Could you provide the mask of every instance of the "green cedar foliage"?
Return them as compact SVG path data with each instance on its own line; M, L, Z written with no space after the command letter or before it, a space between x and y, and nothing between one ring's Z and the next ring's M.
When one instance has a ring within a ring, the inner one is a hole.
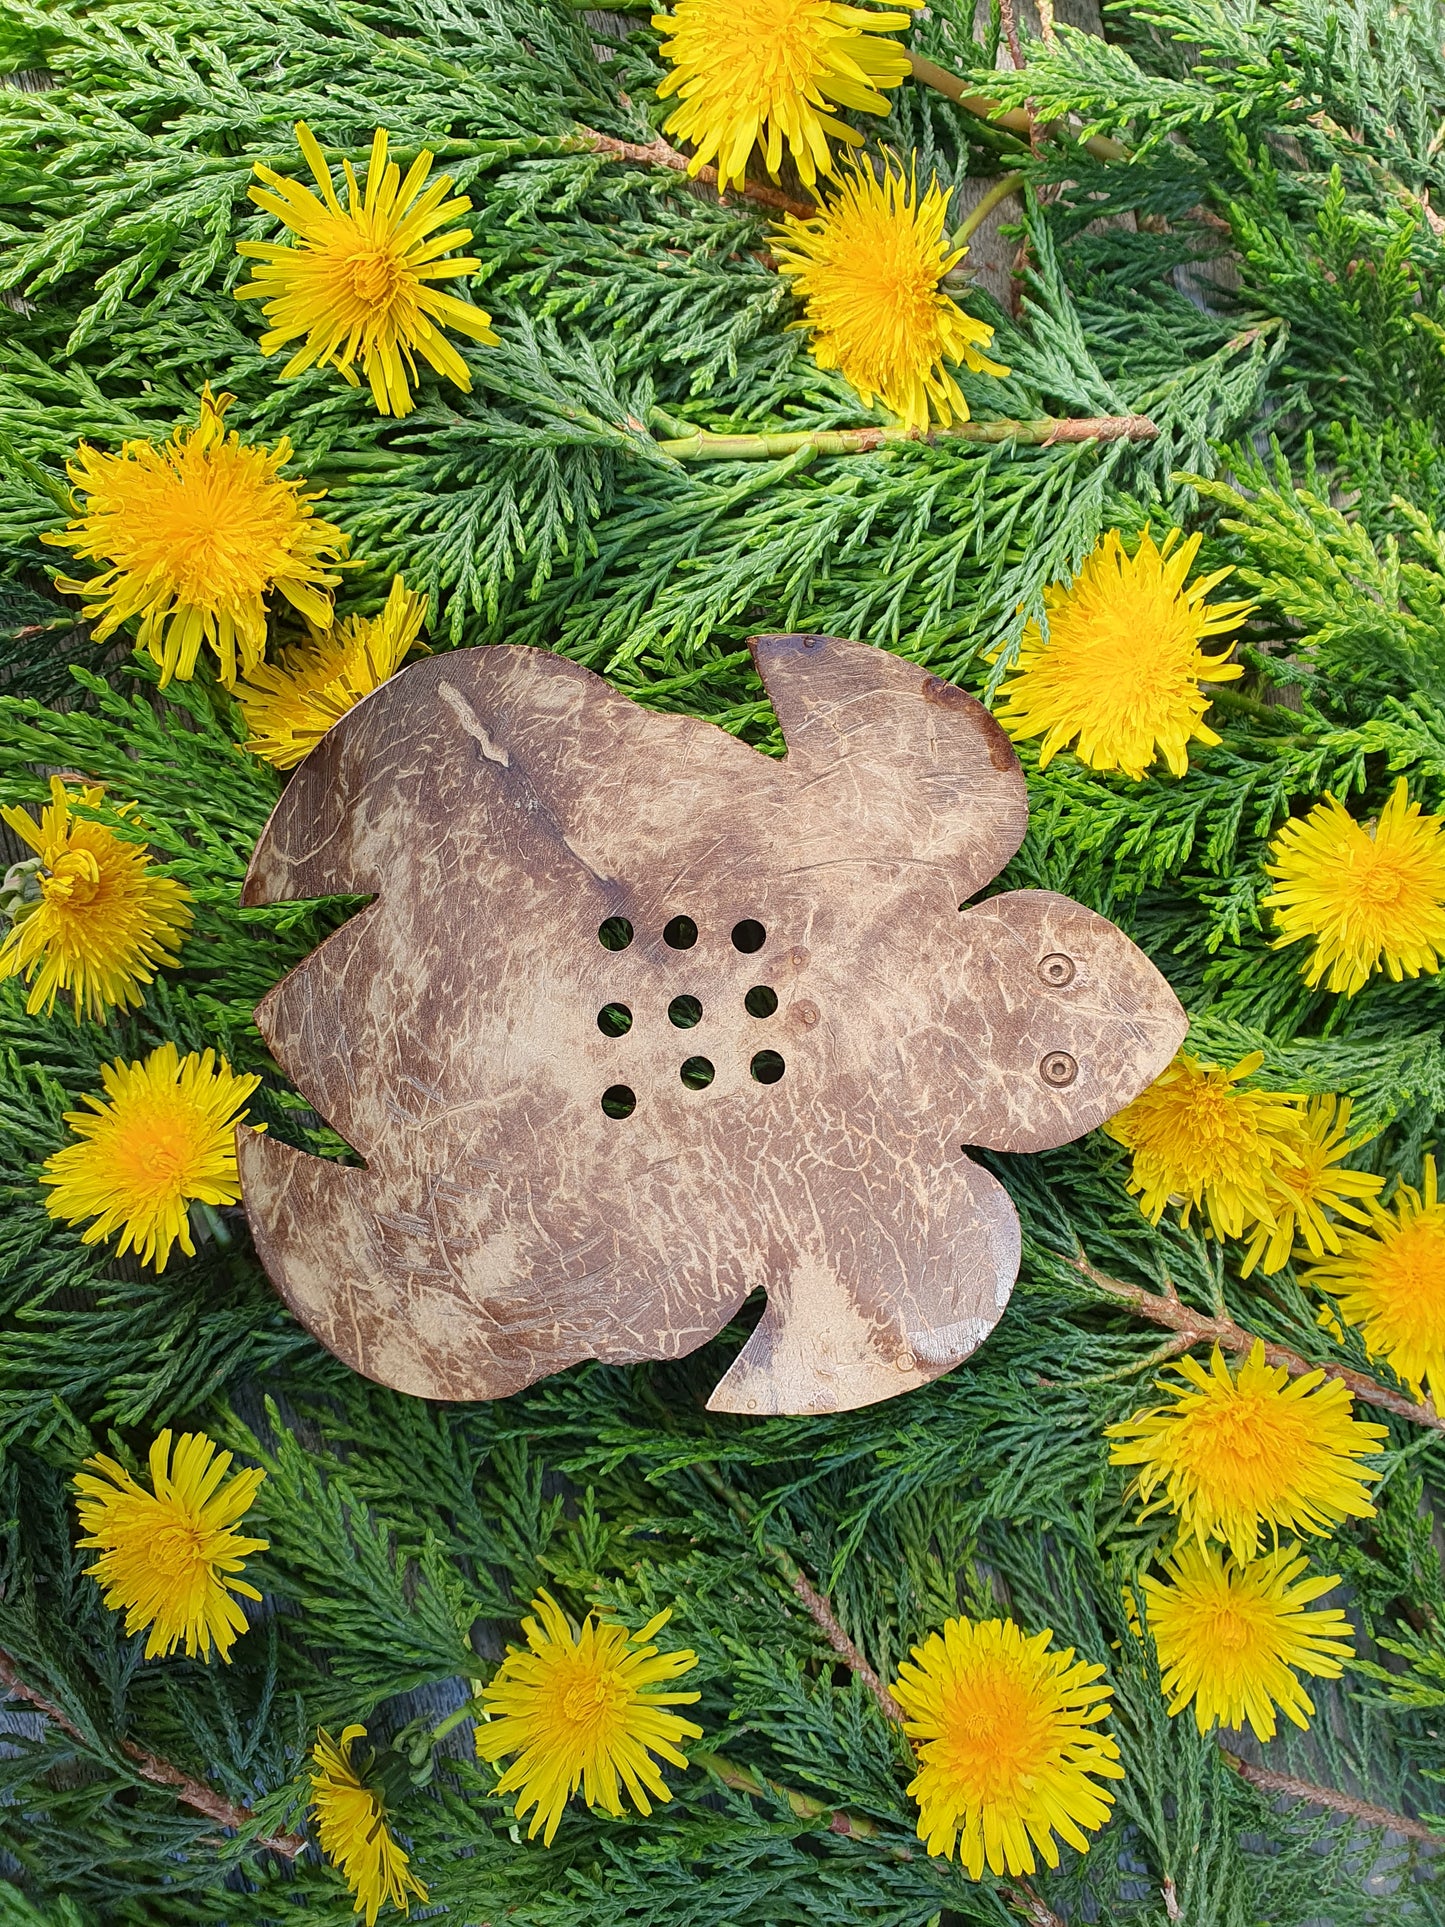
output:
M1162 1337L1086 1287L1072 1260L1185 1297L1314 1358L1390 1374L1320 1328L1294 1272L1241 1283L1238 1251L1139 1216L1109 1140L996 1164L1025 1221L1025 1265L1010 1310L975 1360L907 1400L834 1419L740 1421L701 1409L742 1328L687 1361L626 1371L587 1365L496 1405L427 1407L346 1373L282 1311L229 1211L156 1278L49 1220L35 1177L102 1062L174 1039L265 1075L255 1115L309 1151L349 1154L276 1074L251 1023L252 1006L352 905L241 911L238 884L279 782L242 752L236 711L208 677L160 693L148 664L90 644L47 585L68 452L171 431L209 380L248 439L289 438L361 557L345 604L374 609L396 568L431 595L435 647L517 640L564 650L649 704L703 715L770 751L780 743L743 644L755 629L814 627L878 642L986 694L1049 581L1067 577L1104 528L1187 523L1257 603L1240 648L1249 678L1222 690L1188 776L1132 783L1026 750L1033 827L1004 883L1062 888L1120 920L1164 968L1192 1012L1196 1049L1223 1062L1257 1048L1275 1088L1349 1093L1375 1138L1358 1159L1415 1182L1445 1102L1445 1015L1435 977L1338 999L1304 989L1298 950L1275 952L1260 904L1270 833L1329 789L1368 815L1402 774L1428 809L1445 809L1445 475L1435 434L1445 393L1444 88L1439 10L1370 0L1123 4L1102 41L1065 30L1018 74L993 71L1000 11L977 42L967 0L939 0L911 31L917 50L1057 125L1033 150L912 85L865 132L944 179L1022 169L1014 313L967 296L995 324L1008 379L963 378L976 415L1151 413L1158 441L1036 449L909 446L858 457L688 467L657 447L680 423L728 432L882 421L808 358L755 205L698 198L674 175L600 160L578 127L645 144L659 123L657 33L637 14L618 30L559 0L11 0L1 22L0 177L0 793L33 806L51 769L79 770L141 806L147 842L198 900L195 933L138 1012L101 1028L26 1012L13 982L0 993L0 1438L0 1646L65 1724L20 1720L0 1759L4 1927L350 1921L350 1896L312 1851L286 1862L252 1837L301 1823L314 1727L360 1719L401 1737L417 1781L393 1814L441 1918L532 1927L1002 1927L1020 1892L926 1857L914 1835L907 1748L807 1614L787 1575L802 1567L883 1677L950 1613L1007 1611L1108 1666L1128 1775L1107 1832L1033 1885L1060 1918L1217 1927L1440 1920L1435 1860L1335 1815L1269 1803L1160 1698L1151 1647L1129 1631L1121 1588L1168 1534L1126 1500L1100 1431L1146 1398ZM466 347L471 395L425 380L415 414L392 423L325 370L280 386L234 289L237 240L271 231L244 195L254 159L293 169L295 119L359 164L379 123L402 155L429 144L466 192L499 348ZM568 1811L552 1850L527 1844L458 1731L434 1761L425 1735L493 1666L537 1585L641 1619L671 1604L670 1638L700 1653L700 1757L649 1821ZM1362 1663L1268 1763L1412 1815L1445 1808L1445 1604L1432 1511L1445 1474L1441 1435L1391 1417L1378 1518L1318 1549L1360 1627ZM139 1463L161 1425L202 1425L270 1474L254 1515L266 1601L228 1666L146 1661L81 1569L67 1480L93 1449ZM145 1779L124 1742L172 1762L257 1817L230 1834ZM1095 131L1126 143L1131 159L1102 164L1077 143Z

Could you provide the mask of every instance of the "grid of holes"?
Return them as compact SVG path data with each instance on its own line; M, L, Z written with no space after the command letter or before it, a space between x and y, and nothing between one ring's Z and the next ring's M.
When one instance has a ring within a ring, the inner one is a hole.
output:
M626 1036L634 1023L631 1007L615 1000L603 1006L596 1018L602 1035L616 1039ZM667 1011L670 1023L679 1030L693 1029L703 1019L703 1005L697 997L685 992L672 998ZM785 1060L777 1050L763 1048L753 1055L750 1065L751 1076L762 1085L776 1084L785 1073ZM638 1101L632 1087L619 1083L609 1086L600 1099L604 1114L617 1120L632 1115ZM734 925L730 934L734 949L749 955L763 948L768 933L757 919L745 918ZM678 952L693 948L698 938L698 926L692 918L681 914L670 919L662 931L664 942ZM707 1088L715 1078L715 1067L707 1057L693 1054L683 1062L678 1073L685 1088L696 1091ZM745 1011L755 1019L765 1020L777 1012L779 1000L776 992L770 985L753 985L742 999ZM607 918L597 932L603 947L614 952L626 949L634 939L633 925L624 917Z

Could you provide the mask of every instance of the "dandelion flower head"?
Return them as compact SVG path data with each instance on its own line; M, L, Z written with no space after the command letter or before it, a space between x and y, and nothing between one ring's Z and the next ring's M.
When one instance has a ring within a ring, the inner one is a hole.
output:
M276 768L289 769L300 762L342 716L394 674L418 639L428 606L427 596L406 590L402 576L394 577L386 604L376 618L349 616L324 635L313 635L309 643L283 653L277 664L262 663L235 692L249 731L246 747Z
M716 161L720 188L745 185L747 163L760 142L766 170L776 178L785 140L802 181L810 186L833 169L829 135L856 146L864 137L835 116L838 108L884 115L890 108L882 89L898 86L911 72L906 52L884 35L907 26L920 0L903 0L908 11L877 11L832 0L678 0L673 13L653 16L652 25L666 36L660 50L672 69L658 88L659 98L679 97L664 131L695 146L689 173Z
M449 176L427 183L434 156L423 150L405 174L387 158L387 134L376 129L362 193L348 159L342 162L348 201L343 208L323 151L306 123L296 123L297 141L321 194L257 162L263 187L249 189L249 198L298 237L298 246L249 241L237 243L237 252L256 260L252 280L235 289L237 299L259 298L271 327L259 344L266 355L301 336L301 344L281 372L284 380L318 364L335 367L352 387L361 385L352 364L358 360L379 414L400 416L412 411L417 356L466 393L472 385L467 365L444 331L448 327L484 344L497 345L489 314L432 284L477 273L482 262L470 257L442 258L471 239L470 230L434 231L471 209L467 196L452 198Z
M1435 1158L1426 1156L1422 1190L1399 1184L1388 1209L1371 1200L1369 1229L1341 1231L1339 1252L1310 1267L1305 1281L1332 1296L1345 1323L1360 1328L1370 1355L1384 1357L1397 1374L1423 1398L1426 1387L1437 1404L1445 1390L1445 1204L1439 1197Z
M1000 377L1010 372L980 352L993 340L993 328L967 314L940 285L942 277L963 258L967 248L950 248L943 233L949 195L934 180L920 201L915 181L888 159L879 178L867 165L846 167L834 198L810 220L787 216L775 231L774 254L779 272L792 278L806 312L794 326L809 331L811 351L820 368L839 370L867 407L877 399L911 429L925 429L932 418L943 424L970 419L967 403L947 364L952 363Z
M1261 1528L1326 1535L1345 1519L1375 1516L1366 1492L1371 1475L1358 1461L1382 1449L1386 1429L1354 1420L1348 1387L1317 1370L1291 1381L1285 1368L1267 1365L1261 1340L1234 1376L1216 1344L1209 1369L1187 1357L1171 1368L1185 1382L1158 1381L1175 1403L1151 1408L1107 1428L1113 1464L1138 1468L1137 1490L1147 1506L1156 1490L1162 1494L1154 1506L1167 1505L1178 1515L1183 1539L1224 1541L1241 1566L1259 1551Z
M997 720L1017 741L1041 736L1040 768L1069 745L1084 764L1140 780L1161 756L1175 777L1187 774L1189 741L1213 745L1221 738L1201 721L1211 701L1201 684L1231 681L1244 673L1222 653L1205 654L1201 644L1235 629L1253 605L1240 601L1210 603L1206 597L1231 572L1227 569L1187 582L1202 537L1171 529L1159 548L1146 527L1131 558L1116 530L1106 532L1071 584L1046 589L1047 639L1036 622L1026 626L1012 679L1002 685Z
M396 1842L386 1822L383 1800L365 1779L366 1763L359 1763L354 1754L355 1743L367 1735L364 1725L347 1725L337 1741L320 1729L312 1754L311 1805L317 1821L317 1837L323 1854L341 1873L355 1898L354 1913L365 1916L366 1927L372 1927L382 1906L388 1901L408 1913L412 1895L425 1903L429 1892L410 1870L408 1854Z
M1262 1053L1250 1054L1230 1069L1209 1066L1181 1051L1157 1080L1103 1128L1132 1153L1133 1164L1128 1186L1153 1224L1158 1222L1169 1202L1181 1203L1186 1226L1192 1211L1203 1207L1216 1235L1237 1237L1256 1219L1273 1222L1266 1182L1272 1169L1295 1161L1296 1101L1292 1096L1239 1088L1262 1062Z
M930 1854L959 1858L970 1877L980 1879L985 1865L996 1875L1034 1873L1036 1851L1051 1868L1060 1864L1056 1835L1081 1852L1088 1849L1087 1833L1105 1825L1114 1796L1096 1780L1124 1778L1117 1743L1096 1724L1107 1716L1112 1696L1100 1665L1076 1662L1073 1649L1051 1650L1052 1632L1025 1635L1013 1621L955 1618L913 1650L890 1689L905 1714L905 1731L914 1742L919 1771L908 1789L919 1805L918 1833Z
M274 590L320 627L329 624L335 565L348 544L340 529L314 515L321 492L304 493L304 483L280 478L293 453L285 436L272 449L244 444L222 421L233 396L204 390L197 427L178 427L166 445L126 441L118 455L82 445L68 472L86 499L84 511L63 530L41 538L109 566L84 582L57 576L57 589L84 598L96 641L103 641L125 622L138 617L137 643L161 668L161 684L193 678L202 644L214 649L225 686L260 662L266 642L266 598Z
M1309 1253L1317 1258L1340 1249L1340 1235L1330 1215L1363 1225L1370 1221L1357 1202L1376 1196L1384 1181L1377 1175L1340 1166L1340 1161L1370 1139L1349 1134L1351 1099L1332 1096L1315 1097L1298 1117L1289 1142L1295 1154L1295 1163L1277 1162L1265 1172L1264 1189L1273 1219L1262 1219L1253 1229L1240 1274L1248 1278L1257 1266L1267 1274L1278 1272L1289 1260L1297 1239L1302 1237Z
M1139 1585L1160 1665L1162 1687L1172 1716L1192 1705L1200 1733L1217 1724L1239 1729L1246 1718L1261 1743L1275 1737L1277 1709L1302 1730L1315 1709L1297 1674L1338 1679L1342 1660L1353 1657L1352 1627L1339 1610L1307 1611L1311 1603L1339 1583L1338 1576L1301 1578L1309 1563L1294 1545L1281 1547L1242 1567L1213 1547L1191 1543L1180 1548L1166 1567L1167 1580L1142 1574Z
M19 898L10 911L14 925L0 945L0 976L24 975L29 983L27 1013L50 1012L62 991L73 998L75 1014L103 1022L108 1008L140 1005L142 986L151 982L156 969L173 964L192 919L190 892L155 868L144 845L122 837L109 826L72 814L75 802L92 811L100 806L104 792L98 786L69 791L60 776L50 778L50 800L38 821L19 807L0 809L0 819L38 855L23 866ZM135 805L121 804L116 814L127 816Z
M166 1657L183 1645L186 1655L209 1661L212 1646L227 1663L235 1639L248 1625L236 1596L258 1601L262 1595L239 1577L246 1555L266 1549L268 1541L240 1536L236 1528L253 1502L266 1474L249 1467L226 1479L233 1455L219 1450L205 1434L183 1434L173 1447L169 1428L157 1436L149 1452L150 1491L117 1462L101 1454L91 1458L75 1480L83 1548L98 1549L101 1556L86 1570L103 1586L105 1606L126 1611L126 1635L150 1628L145 1658Z
M1401 778L1374 825L1356 822L1332 794L1302 818L1288 820L1270 845L1273 862L1266 867L1276 886L1263 900L1279 930L1276 949L1310 938L1315 944L1304 965L1307 985L1352 996L1382 969L1395 981L1436 971L1445 946L1445 818L1423 814Z
M514 1811L518 1821L531 1811L528 1839L542 1831L544 1846L552 1844L565 1804L580 1785L587 1805L621 1816L623 1790L643 1816L671 1797L653 1755L685 1769L680 1742L701 1736L701 1728L666 1708L697 1701L699 1693L655 1691L696 1666L697 1654L686 1649L662 1654L650 1641L670 1617L670 1610L658 1614L633 1635L622 1625L589 1616L578 1633L551 1595L541 1591L532 1604L536 1616L522 1620L528 1649L512 1648L481 1696L490 1716L476 1727L476 1754L491 1763L516 1755L497 1783L497 1794L518 1793Z
M212 1050L180 1058L174 1043L167 1041L142 1061L117 1061L101 1067L105 1096L85 1095L86 1110L65 1116L77 1140L53 1154L43 1166L42 1182L51 1188L46 1207L52 1217L74 1223L92 1219L82 1238L87 1246L120 1231L119 1256L134 1249L141 1262L163 1271L176 1241L187 1256L194 1255L187 1210L192 1200L212 1206L237 1203L240 1194L233 1132L260 1077L234 1074L223 1057L217 1067Z

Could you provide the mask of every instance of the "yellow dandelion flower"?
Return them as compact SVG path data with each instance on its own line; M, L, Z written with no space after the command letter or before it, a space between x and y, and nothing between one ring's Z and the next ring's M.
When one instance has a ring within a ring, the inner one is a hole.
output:
M1344 1519L1374 1517L1366 1492L1371 1476L1356 1461L1377 1452L1388 1435L1384 1427L1355 1421L1348 1387L1318 1370L1291 1381L1285 1368L1267 1365L1263 1342L1257 1340L1249 1358L1233 1377L1216 1344L1209 1369L1188 1356L1172 1368L1186 1383L1156 1382L1176 1402L1144 1410L1106 1429L1112 1464L1138 1467L1137 1490L1148 1511L1167 1505L1179 1516L1182 1539L1222 1540L1242 1565L1259 1551L1261 1527L1324 1535Z
M1117 531L1106 532L1070 586L1055 584L1045 591L1048 639L1035 622L1026 627L1012 680L1002 685L997 720L1017 740L1042 736L1040 768L1070 744L1084 764L1140 780L1161 755L1175 777L1187 774L1189 741L1216 745L1221 738L1201 721L1211 701L1200 684L1234 680L1244 673L1223 654L1205 655L1200 644L1235 629L1253 605L1242 601L1210 603L1204 598L1231 572L1227 569L1187 583L1201 540L1199 533L1180 543L1181 530L1171 529L1157 549L1146 526L1131 559Z
M1288 1262L1297 1239L1302 1237L1311 1256L1340 1251L1339 1235L1327 1212L1363 1225L1369 1217L1350 1200L1372 1198L1384 1182L1378 1175L1339 1167L1339 1160L1369 1141L1370 1135L1351 1137L1348 1129L1352 1100L1325 1095L1311 1100L1289 1139L1297 1161L1273 1166L1265 1172L1264 1189L1274 1219L1255 1225L1240 1273L1248 1278L1258 1264L1267 1275L1278 1271Z
M1394 980L1436 972L1445 943L1445 818L1423 814L1401 778L1374 825L1357 823L1331 794L1303 819L1288 820L1270 846L1274 862L1266 866L1277 887L1263 899L1279 930L1276 949L1312 937L1315 945L1304 966L1307 984L1313 989L1324 979L1329 991L1351 996L1382 968Z
M101 1555L87 1570L104 1589L104 1603L110 1610L126 1610L126 1635L150 1628L145 1658L167 1657L183 1644L186 1655L209 1661L211 1646L227 1664L235 1637L247 1630L247 1619L235 1596L259 1601L261 1593L239 1577L246 1555L267 1549L267 1540L242 1537L236 1530L266 1476L261 1469L245 1468L225 1479L233 1457L202 1433L182 1434L173 1451L169 1428L157 1436L149 1452L150 1492L114 1459L96 1454L74 1481L83 1548L98 1549Z
M1283 1546L1242 1568L1212 1548L1190 1543L1166 1563L1167 1582L1143 1574L1139 1582L1161 1669L1161 1682L1171 1716L1192 1705L1199 1732L1207 1732L1216 1723L1238 1729L1246 1718L1261 1743L1275 1736L1275 1707L1302 1730L1316 1709L1296 1674L1335 1679L1342 1675L1340 1660L1353 1657L1353 1628L1338 1609L1307 1611L1306 1606L1339 1583L1337 1575L1299 1579L1309 1562L1296 1546Z
M188 1222L188 1203L233 1204L240 1198L234 1127L245 1118L244 1103L260 1082L258 1075L234 1075L223 1057L217 1069L212 1050L180 1058L175 1045L167 1041L143 1061L110 1063L100 1069L106 1096L85 1095L90 1110L65 1114L77 1141L52 1154L43 1167L42 1182L52 1188L46 1202L50 1216L72 1223L94 1219L82 1236L87 1246L120 1230L119 1256L134 1249L141 1261L163 1271L176 1241L187 1256L195 1255Z
M103 824L71 816L72 804L97 809L104 793L97 785L71 792L57 775L50 779L50 800L38 822L21 807L0 809L0 817L38 856L18 867L18 899L9 910L14 925L0 946L0 977L24 974L29 984L27 1013L50 1012L60 991L73 996L75 1015L103 1021L109 1007L140 1006L142 985L152 982L155 969L173 964L192 918L190 893L180 883L156 871L144 845L128 841ZM126 817L136 806L117 805L117 813Z
M1274 1221L1266 1184L1271 1171L1295 1162L1296 1098L1284 1094L1239 1089L1239 1083L1259 1069L1263 1053L1250 1054L1230 1069L1207 1065L1182 1051L1155 1082L1103 1128L1134 1155L1128 1188L1152 1223L1158 1223L1167 1203L1180 1204L1186 1227L1192 1211L1204 1208L1215 1235L1239 1237L1254 1220Z
M641 1815L651 1814L651 1800L666 1802L671 1797L652 1754L684 1769L688 1763L678 1743L701 1736L701 1727L661 1708L698 1701L698 1692L655 1692L654 1686L676 1679L697 1665L697 1654L687 1649L662 1654L650 1641L672 1615L664 1610L633 1635L623 1626L589 1615L578 1634L551 1595L541 1591L532 1604L538 1617L522 1620L529 1650L509 1647L507 1656L481 1696L491 1716L475 1728L476 1755L493 1764L508 1754L517 1756L496 1784L499 1796L517 1790L516 1819L532 1810L528 1839L543 1829L543 1845L551 1845L567 1799L581 1786L586 1803L618 1817L624 1811L619 1793L624 1789Z
M140 617L136 643L162 668L161 684L193 678L202 643L216 650L221 681L230 688L240 667L247 673L262 659L266 638L266 597L275 590L319 627L329 623L335 563L346 551L347 539L338 527L316 516L312 506L325 491L304 492L304 483L280 479L293 451L284 435L274 449L242 444L236 431L226 432L222 416L235 397L204 390L197 427L178 427L168 443L126 442L118 455L81 445L68 473L87 499L84 511L62 531L44 534L42 541L74 549L78 557L109 564L102 574L83 581L56 576L58 590L88 599L84 612L100 642L133 617Z
M417 640L428 609L428 597L406 590L402 576L397 575L381 613L374 618L348 617L325 635L314 635L306 645L284 652L278 664L262 664L234 691L250 732L246 747L278 769L292 768L301 761L342 716L396 672Z
M312 1802L321 1852L340 1872L355 1897L354 1913L365 1915L366 1927L372 1927L382 1906L388 1901L408 1913L412 1895L425 1903L429 1892L410 1870L408 1854L396 1842L387 1825L382 1797L366 1781L372 1757L359 1764L352 1753L356 1740L365 1738L367 1728L357 1723L346 1727L337 1742L322 1728L313 1749Z
M959 1858L971 1878L981 1878L985 1862L994 1874L1033 1874L1035 1848L1051 1868L1060 1864L1055 1834L1082 1853L1090 1845L1084 1833L1105 1825L1114 1796L1094 1780L1125 1777L1113 1737L1093 1728L1109 1713L1112 1691L1102 1680L1103 1665L1076 1662L1073 1649L1050 1651L1051 1630L1027 1637L1013 1621L955 1618L913 1650L890 1689L906 1715L904 1730L914 1742L919 1771L907 1790L919 1803L918 1835L930 1854Z
M787 216L775 231L774 255L780 273L793 278L805 308L804 318L791 326L809 331L811 353L821 369L838 369L868 407L876 398L910 428L927 429L931 416L942 424L970 419L967 403L946 363L962 362L973 371L1004 377L1010 371L979 352L992 341L994 329L964 312L938 284L968 251L945 244L944 227L948 196L935 179L920 202L915 182L888 160L879 179L868 166L848 168L836 196L809 221Z
M748 161L761 141L765 169L776 178L785 139L801 179L809 186L834 168L828 135L857 146L864 137L828 110L842 108L884 115L890 108L882 89L895 87L910 75L909 61L901 46L880 36L905 27L922 0L903 0L910 11L877 12L832 0L678 0L674 13L653 16L652 26L667 36L660 49L672 68L657 90L659 98L680 97L664 131L695 145L689 173L716 160L720 187L744 186Z
M1401 1183L1387 1210L1371 1199L1369 1229L1340 1232L1340 1251L1308 1269L1306 1282L1331 1295L1344 1322L1360 1328L1371 1356L1382 1356L1421 1399L1427 1386L1436 1402L1445 1391L1445 1205L1439 1198L1435 1158L1425 1157L1423 1193Z
M335 367L352 387L361 385L352 365L358 358L379 414L400 416L412 411L417 356L467 393L471 386L470 370L443 330L447 326L484 344L498 344L488 313L430 284L475 274L482 263L473 257L441 258L471 239L471 230L434 231L472 207L466 195L449 199L453 183L446 175L427 185L434 155L423 150L402 179L399 167L387 158L388 135L377 128L370 153L363 195L348 159L342 163L348 202L343 209L322 149L305 123L297 122L295 135L322 195L258 162L254 171L268 187L248 189L250 199L298 237L299 246L241 241L236 251L257 261L252 280L234 290L237 299L258 298L271 327L259 344L265 355L302 336L302 343L280 373L283 381L317 364Z

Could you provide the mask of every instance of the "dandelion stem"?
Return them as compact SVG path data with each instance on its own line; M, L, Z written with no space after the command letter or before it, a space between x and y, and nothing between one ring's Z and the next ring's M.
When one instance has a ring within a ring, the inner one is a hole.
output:
M770 1792L786 1801L795 1817L806 1819L825 1819L831 1832L855 1838L871 1838L879 1833L878 1824L866 1816L846 1810L831 1808L826 1802L770 1779L763 1779L748 1769L734 1764L719 1754L692 1749L688 1752L690 1764L701 1768L729 1788L755 1796ZM896 1859L910 1860L915 1857L912 1849L893 1844L888 1850Z
M1016 191L1027 177L1021 172L1015 171L1005 175L988 191L971 211L951 238L954 247L965 245L997 205Z
M179 1801L229 1830L241 1832L254 1823L255 1816L249 1808L232 1803L210 1786L191 1778L170 1763L122 1738L117 1743L119 1751L134 1765L141 1779L174 1791ZM51 1723L89 1751L94 1750L79 1729L51 1700L22 1680L12 1656L0 1648L0 1680L9 1698L22 1700L43 1714ZM301 1835L282 1833L256 1835L256 1845L293 1860L307 1844Z
M1226 1316L1212 1316L1185 1302L1170 1288L1162 1295L1100 1273L1081 1255L1071 1261L1074 1267L1107 1297L1124 1302L1141 1317L1175 1331L1181 1340L1180 1349L1204 1342L1217 1343L1223 1351L1247 1357L1259 1339ZM1264 1355L1269 1364L1283 1367L1294 1377L1317 1371L1344 1383L1359 1400L1428 1428L1445 1432L1445 1420L1428 1401L1418 1403L1399 1392L1393 1391L1367 1375L1335 1363L1312 1362L1283 1347L1264 1341Z
M1335 1789L1322 1787L1255 1765L1220 1746L1220 1753L1226 1764L1244 1780L1263 1793L1288 1797L1356 1819L1365 1825L1385 1828L1411 1839L1434 1845L1445 1845L1445 1836L1418 1821Z
M231 1232L215 1207L201 1200L193 1200L193 1207L197 1215L205 1224L217 1246L224 1249L233 1246L234 1240Z
M1033 420L1004 419L962 422L951 427L922 430L899 427L873 427L747 434L717 434L699 430L688 437L659 441L659 450L679 461L760 460L781 458L808 449L823 455L864 454L890 444L922 441L933 444L955 441L978 444L1016 443L1040 447L1069 443L1155 440L1159 432L1155 423L1145 416L1127 415L1075 419L1046 417Z
M1004 110L992 97L971 93L965 81L910 50L907 55L914 80L943 94L964 110L992 127L1013 134L1026 144L1031 144L1035 126L1034 117L1024 108ZM1128 158L1128 150L1120 142L1096 135L1082 143L1091 156L1103 161L1118 161Z

